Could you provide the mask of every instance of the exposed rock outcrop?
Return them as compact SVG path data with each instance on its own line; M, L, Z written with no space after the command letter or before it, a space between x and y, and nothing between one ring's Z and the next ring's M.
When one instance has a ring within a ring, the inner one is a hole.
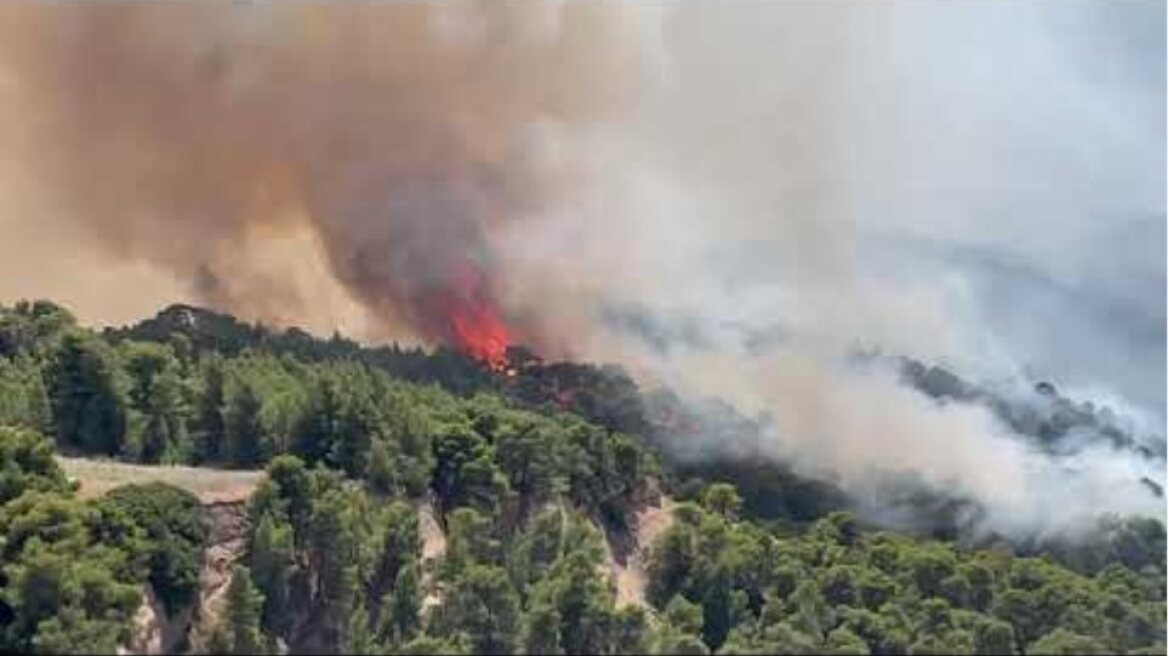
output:
M222 611L235 564L244 552L247 532L247 511L245 502L223 502L206 505L211 521L211 530L200 576L200 587L188 631L190 650L196 653L205 653L210 635Z
M671 526L674 520L673 509L676 504L669 497L662 497L639 508L635 513L628 533L620 535L608 534L608 566L616 588L618 605L637 605L647 607L646 590L649 578L647 568L651 545L658 537Z
M445 534L438 518L436 508L433 499L429 499L418 506L419 533L422 540L422 559L423 573L422 588L427 591L422 603L422 610L425 612L441 603L441 593L434 580L434 568L446 552L447 542Z
M200 574L200 585L195 602L172 616L167 615L163 605L149 585L144 585L141 604L134 619L134 633L128 645L119 652L130 654L158 654L175 653L186 648L195 653L206 653L208 640L221 611L234 565L244 552L247 524L246 500L233 500L208 503L203 506L209 518L210 531Z

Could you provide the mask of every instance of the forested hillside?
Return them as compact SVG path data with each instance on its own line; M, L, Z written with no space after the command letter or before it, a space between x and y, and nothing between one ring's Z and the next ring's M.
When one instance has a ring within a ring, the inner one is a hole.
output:
M657 449L669 430L705 430L667 397L644 398L620 371L566 363L544 364L528 352L513 348L507 368L491 369L450 350L367 349L340 337L320 341L300 331L274 331L181 305L137 326L100 333L79 327L64 308L38 301L0 310L0 651L108 652L131 643L144 584L173 615L199 598L201 564L208 540L209 512L188 492L162 484L123 486L95 499L81 499L54 460L53 452L150 464L176 463L267 471L248 504L244 545L207 639L177 646L226 653L840 653L1163 653L1165 649L1165 531L1159 520L1118 517L1087 538L1026 546L997 541L982 548L861 525L831 486L749 463L681 463ZM672 523L646 549L644 601L619 605L608 565L615 546L636 538L635 516L663 493L677 498ZM445 547L427 555L422 514L433 510Z

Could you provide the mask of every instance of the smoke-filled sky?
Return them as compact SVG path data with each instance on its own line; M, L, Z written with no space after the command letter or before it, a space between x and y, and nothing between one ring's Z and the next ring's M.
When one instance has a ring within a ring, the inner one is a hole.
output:
M1105 510L1161 510L1136 497L1141 464L1105 450L1079 455L1073 466L1029 452L983 412L934 406L886 374L852 371L847 356L860 349L917 357L989 382L1045 378L1080 397L1106 401L1162 435L1165 404L1165 14L1158 2L704 3L641 4L496 2L475 4L87 3L0 3L0 299L51 296L92 322L129 322L178 299L206 304L246 317L381 340L461 341L481 323L551 355L626 363L647 386L661 381L692 395L719 395L746 411L776 418L771 455L832 476L860 493L885 475L907 472L967 492L987 504L995 527L1013 528Z

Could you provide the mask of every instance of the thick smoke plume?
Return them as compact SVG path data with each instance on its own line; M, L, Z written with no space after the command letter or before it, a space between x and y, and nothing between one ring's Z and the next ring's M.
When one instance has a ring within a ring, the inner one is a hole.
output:
M620 17L601 7L363 6L238 6L210 3L191 5L7 5L0 12L8 96L6 163L32 168L31 179L53 203L50 210L120 259L145 261L180 278L198 300L279 323L349 324L352 313L369 324L362 332L387 337L409 330L429 339L460 340L483 356L497 356L502 320L494 316L493 264L487 238L501 224L545 204L568 175L534 161L531 132L540 121L586 122L604 119L635 75ZM472 325L486 324L487 335L468 335Z
M1162 466L1095 443L1057 457L1034 451L984 409L933 402L903 385L894 372L854 365L854 353L876 351L941 363L991 385L1048 377L1077 395L1105 400L1161 436L1164 417L1164 14L1157 3L766 4L697 2L663 6L502 2L485 4L7 4L0 6L0 295L60 297L91 320L124 321L182 297L246 316L383 339L455 342L489 362L509 343L528 343L546 355L622 362L648 387L661 381L692 397L717 396L766 421L766 440L750 449L829 477L861 497L904 475L978 499L989 528L1028 532L1072 529L1100 511L1162 513L1162 504L1140 488L1141 475L1163 482ZM676 445L684 453L739 452L742 444L701 441Z

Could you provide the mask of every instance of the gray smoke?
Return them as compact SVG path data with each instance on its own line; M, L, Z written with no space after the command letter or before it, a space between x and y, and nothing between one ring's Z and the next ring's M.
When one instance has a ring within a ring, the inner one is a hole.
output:
M1098 440L1056 457L1038 450L982 407L936 403L903 386L893 371L853 367L851 354L872 350L935 362L999 388L1050 379L1073 396L1105 403L1164 439L1164 8L1153 4L1060 3L828 4L824 6L690 3L663 10L655 81L623 124L588 131L548 129L549 151L587 154L594 187L586 200L516 225L505 250L514 304L539 306L545 334L562 338L564 350L630 364L643 381L661 380L693 397L725 397L746 413L772 419L763 452L834 480L859 497L871 496L903 477L978 500L983 528L1038 533L1081 528L1100 512L1163 514L1163 505L1139 480L1163 480L1163 466ZM686 454L733 453L761 447L728 443L723 434L677 448Z

